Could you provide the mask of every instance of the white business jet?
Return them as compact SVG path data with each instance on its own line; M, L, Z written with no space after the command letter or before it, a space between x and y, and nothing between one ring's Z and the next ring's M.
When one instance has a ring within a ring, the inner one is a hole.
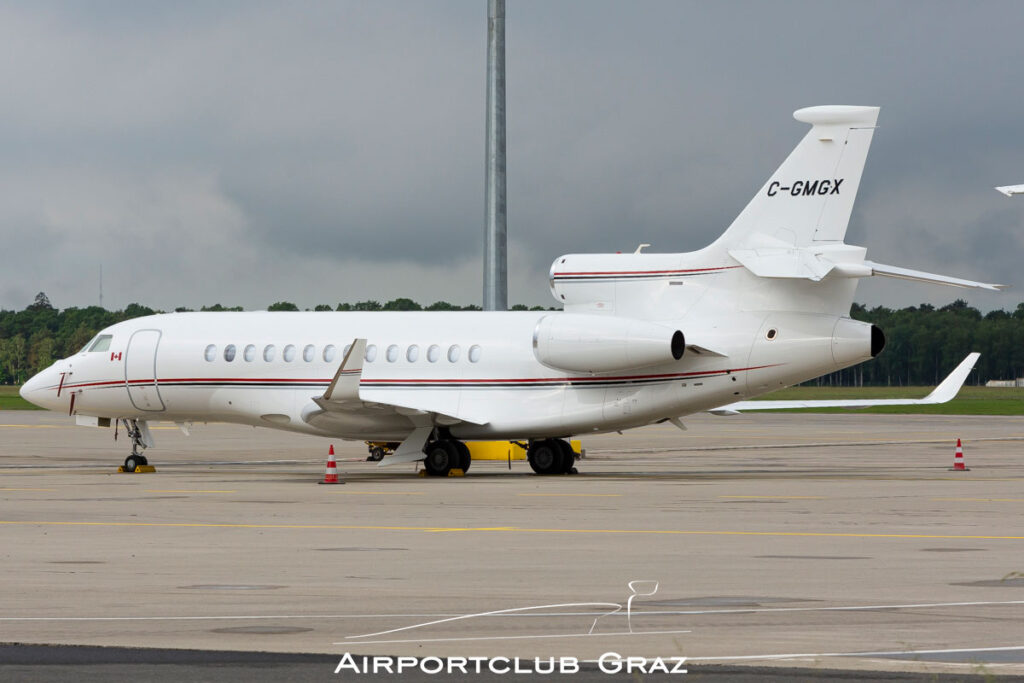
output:
M623 430L668 420L681 427L680 417L700 411L726 413L791 405L747 399L868 360L883 350L884 336L876 326L848 318L858 279L880 276L994 290L999 286L867 262L864 248L843 243L879 109L861 106L821 106L797 110L794 118L813 127L722 236L704 249L689 253L571 254L554 260L549 283L562 312L251 312L166 314L128 320L105 329L78 354L57 362L25 383L20 394L39 406L76 415L79 425L125 425L133 445L124 467L146 464L140 450L152 444L149 421L238 423L337 438L400 443L381 465L423 460L427 473L440 476L471 463L464 440L528 440L528 462L538 474L573 472L574 455L566 437ZM972 353L942 387L927 398L895 403L934 403L954 396L977 357ZM847 405L851 402L801 402L805 405Z

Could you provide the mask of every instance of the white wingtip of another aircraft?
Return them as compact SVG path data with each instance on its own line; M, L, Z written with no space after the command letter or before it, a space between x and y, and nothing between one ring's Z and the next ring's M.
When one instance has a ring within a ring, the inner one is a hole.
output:
M921 401L929 403L944 403L953 399L962 387L981 354L973 351L929 394Z
M721 406L708 412L718 415L735 415L742 412L761 410L770 410L808 408L840 408L855 409L879 406L944 404L956 397L981 354L973 351L930 393L926 397L918 399L885 399L813 400L748 400Z
M1001 193L1008 197L1019 194L1024 194L1024 185L1013 185L1011 186L1005 186L995 187L996 190Z

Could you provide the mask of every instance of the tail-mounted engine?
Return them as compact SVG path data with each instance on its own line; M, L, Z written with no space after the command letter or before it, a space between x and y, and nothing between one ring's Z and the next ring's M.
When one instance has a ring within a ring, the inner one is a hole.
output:
M578 314L555 314L546 316L539 321L534 331L533 348L535 356L540 363L552 368L566 371L595 373L621 371L674 362L682 358L686 344L683 333L656 323L611 316Z

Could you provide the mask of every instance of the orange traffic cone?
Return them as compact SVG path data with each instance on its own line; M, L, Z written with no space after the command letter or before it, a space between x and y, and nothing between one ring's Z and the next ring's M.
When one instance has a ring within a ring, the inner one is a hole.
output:
M333 445L330 445L324 480L317 483L324 484L342 484L345 482L340 482L338 478L334 449Z
M955 453L954 466L948 470L951 471L969 471L969 468L966 469L961 441L958 437Z

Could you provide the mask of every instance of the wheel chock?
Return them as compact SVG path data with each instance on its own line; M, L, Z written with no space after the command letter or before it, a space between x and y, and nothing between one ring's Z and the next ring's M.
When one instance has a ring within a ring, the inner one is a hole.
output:
M464 477L465 473L462 469L454 468L449 471L447 477ZM421 470L417 472L417 476L421 477L425 477L429 476L426 470Z
M124 466L119 466L117 472L120 473L155 473L156 471L155 466L145 465L139 465L132 471L126 470Z

